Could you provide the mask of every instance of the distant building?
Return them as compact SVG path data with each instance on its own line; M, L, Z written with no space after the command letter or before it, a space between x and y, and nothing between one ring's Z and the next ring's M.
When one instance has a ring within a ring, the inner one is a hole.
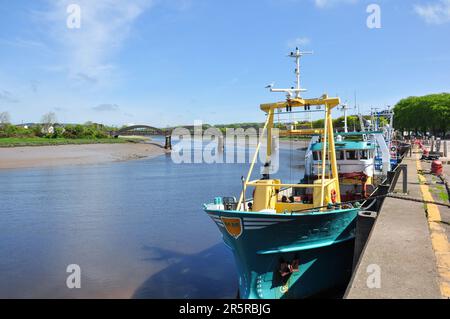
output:
M54 126L52 125L48 126L44 126L41 131L43 135L44 134L53 134L54 132Z

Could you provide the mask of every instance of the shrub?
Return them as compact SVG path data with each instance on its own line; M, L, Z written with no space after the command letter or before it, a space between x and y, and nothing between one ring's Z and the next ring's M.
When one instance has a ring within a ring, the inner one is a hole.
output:
M0 138L13 137L19 138L30 137L60 138L74 139L78 139L82 138L87 139L94 139L109 138L108 128L101 125L93 124L84 125L68 125L64 127L58 126L54 127L53 133L46 133L42 125L35 125L29 128L21 127L9 124L0 124Z

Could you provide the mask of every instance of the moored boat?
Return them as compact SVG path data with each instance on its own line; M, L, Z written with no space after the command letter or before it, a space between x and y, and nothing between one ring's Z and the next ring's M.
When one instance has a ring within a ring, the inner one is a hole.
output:
M270 89L274 92L285 92L287 96L286 100L260 105L261 110L268 116L262 134L267 136L266 154L261 179L250 180L262 143L261 138L258 144L247 176L242 182L242 191L238 201L233 197L217 197L213 203L204 205L204 209L221 231L225 244L233 251L239 276L239 293L241 298L302 298L314 295L345 283L351 275L356 218L359 208L349 204L342 204L331 111L340 104L339 98L329 97L325 94L319 98L305 99L300 94L305 91L300 86L300 58L304 53L297 50L289 55L296 59L297 87L290 89ZM320 178L313 181L288 184L273 176L270 169L274 155L272 141L274 133L274 113L285 108L287 113L298 109L308 111L313 104L324 111L324 126L321 132L321 151L326 159L320 165ZM251 198L246 200L248 193L252 194Z
M337 133L335 138L336 142L336 155L339 174L339 181L341 189L341 199L344 201L352 201L361 199L365 199L374 192L381 182L387 177L387 173L396 167L401 157L397 149L397 143L393 138L394 132L392 128L393 120L393 112L389 110L380 112L372 113L370 121L366 120L360 115L361 127L361 132L348 132L346 127L344 132ZM320 132L316 132L311 139L305 155L305 180L315 180L320 178L320 167L322 160L321 150L322 146ZM385 125L380 124L383 117ZM288 132L291 136L293 132Z

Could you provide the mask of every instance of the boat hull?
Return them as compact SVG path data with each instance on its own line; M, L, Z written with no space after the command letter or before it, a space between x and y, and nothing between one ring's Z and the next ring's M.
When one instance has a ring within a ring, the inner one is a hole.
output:
M239 292L241 298L250 299L306 298L346 283L351 275L355 229L355 223L358 209L300 214L274 214L231 211L221 211L205 210L222 232L225 244L233 251L239 275ZM286 272L286 265L290 265L290 271Z

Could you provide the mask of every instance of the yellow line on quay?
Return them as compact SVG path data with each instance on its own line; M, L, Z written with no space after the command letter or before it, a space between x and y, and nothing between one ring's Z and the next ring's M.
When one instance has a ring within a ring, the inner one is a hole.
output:
M444 229L441 225L442 220L439 208L433 204L426 204L427 215L433 249L435 253L438 271L440 278L440 287L441 293L444 298L450 298L450 245ZM418 157L416 163L421 192L424 200L430 201L434 200L431 194L425 178L420 172L422 170L422 166Z

